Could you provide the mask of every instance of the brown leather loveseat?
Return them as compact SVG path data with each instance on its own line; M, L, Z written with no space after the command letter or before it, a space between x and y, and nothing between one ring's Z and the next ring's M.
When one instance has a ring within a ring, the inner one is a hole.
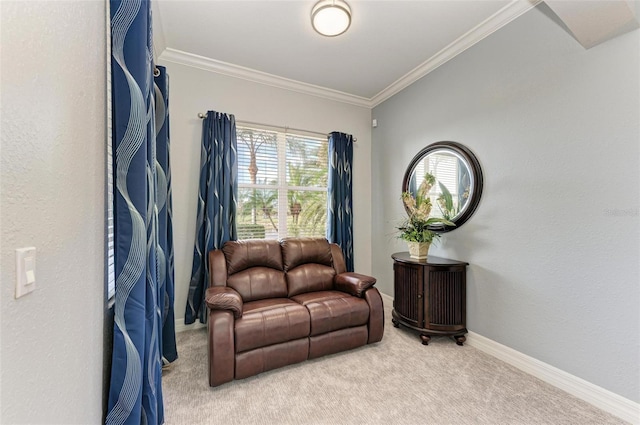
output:
M328 243L326 239L288 238L281 241L269 240L251 240L227 242L221 250L209 252L210 287L206 291L206 302L209 309L208 326L209 386L217 386L230 381L249 377L272 369L380 341L384 330L382 297L374 286L376 280L369 276L346 272L343 254L337 245Z

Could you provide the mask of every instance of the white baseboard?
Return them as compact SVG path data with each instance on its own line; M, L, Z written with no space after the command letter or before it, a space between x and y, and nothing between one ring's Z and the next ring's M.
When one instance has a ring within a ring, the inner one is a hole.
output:
M603 410L633 424L640 424L640 404L632 401L612 392L529 356L473 332L468 332L466 344L470 345L554 386Z
M381 292L380 293L383 301L383 305L386 307L393 308L393 297L392 297Z

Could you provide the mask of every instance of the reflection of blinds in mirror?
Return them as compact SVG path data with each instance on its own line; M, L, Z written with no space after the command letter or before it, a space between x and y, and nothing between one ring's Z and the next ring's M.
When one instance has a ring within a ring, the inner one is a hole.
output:
M427 160L426 157L424 161L419 161L415 168L415 172L414 173L416 177L416 187L419 187L425 175L425 163Z
M458 205L458 166L459 162L457 157L449 154L441 154L435 153L428 156L425 160L427 171L436 177L436 183L432 188L430 192L430 198L433 206L432 211L432 215L438 217L442 217L442 213L438 205L438 197L443 193L438 183L442 183L452 195L454 208Z

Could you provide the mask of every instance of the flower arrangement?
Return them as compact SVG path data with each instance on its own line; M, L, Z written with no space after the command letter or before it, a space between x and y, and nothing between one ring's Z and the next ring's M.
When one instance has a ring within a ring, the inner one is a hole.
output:
M435 176L427 172L414 197L410 192L402 192L402 200L408 212L408 218L401 225L397 227L399 233L398 237L408 242L430 243L440 237L440 235L429 227L435 224L444 224L454 226L456 225L447 218L433 217L429 217L431 212L432 206L428 193L436 182Z

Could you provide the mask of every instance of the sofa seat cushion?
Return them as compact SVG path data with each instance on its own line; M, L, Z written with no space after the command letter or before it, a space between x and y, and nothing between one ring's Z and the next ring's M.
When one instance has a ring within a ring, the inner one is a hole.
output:
M291 299L299 303L308 309L310 316L311 329L310 336L318 335L337 330L363 325L367 323L369 316L369 308L367 303L364 299L358 298L340 291L320 291L316 292L310 292L292 297Z
M246 302L243 306L243 316L235 321L235 352L239 353L256 348L293 340L309 336L310 326L310 316L307 308L291 300L284 298L275 298Z

